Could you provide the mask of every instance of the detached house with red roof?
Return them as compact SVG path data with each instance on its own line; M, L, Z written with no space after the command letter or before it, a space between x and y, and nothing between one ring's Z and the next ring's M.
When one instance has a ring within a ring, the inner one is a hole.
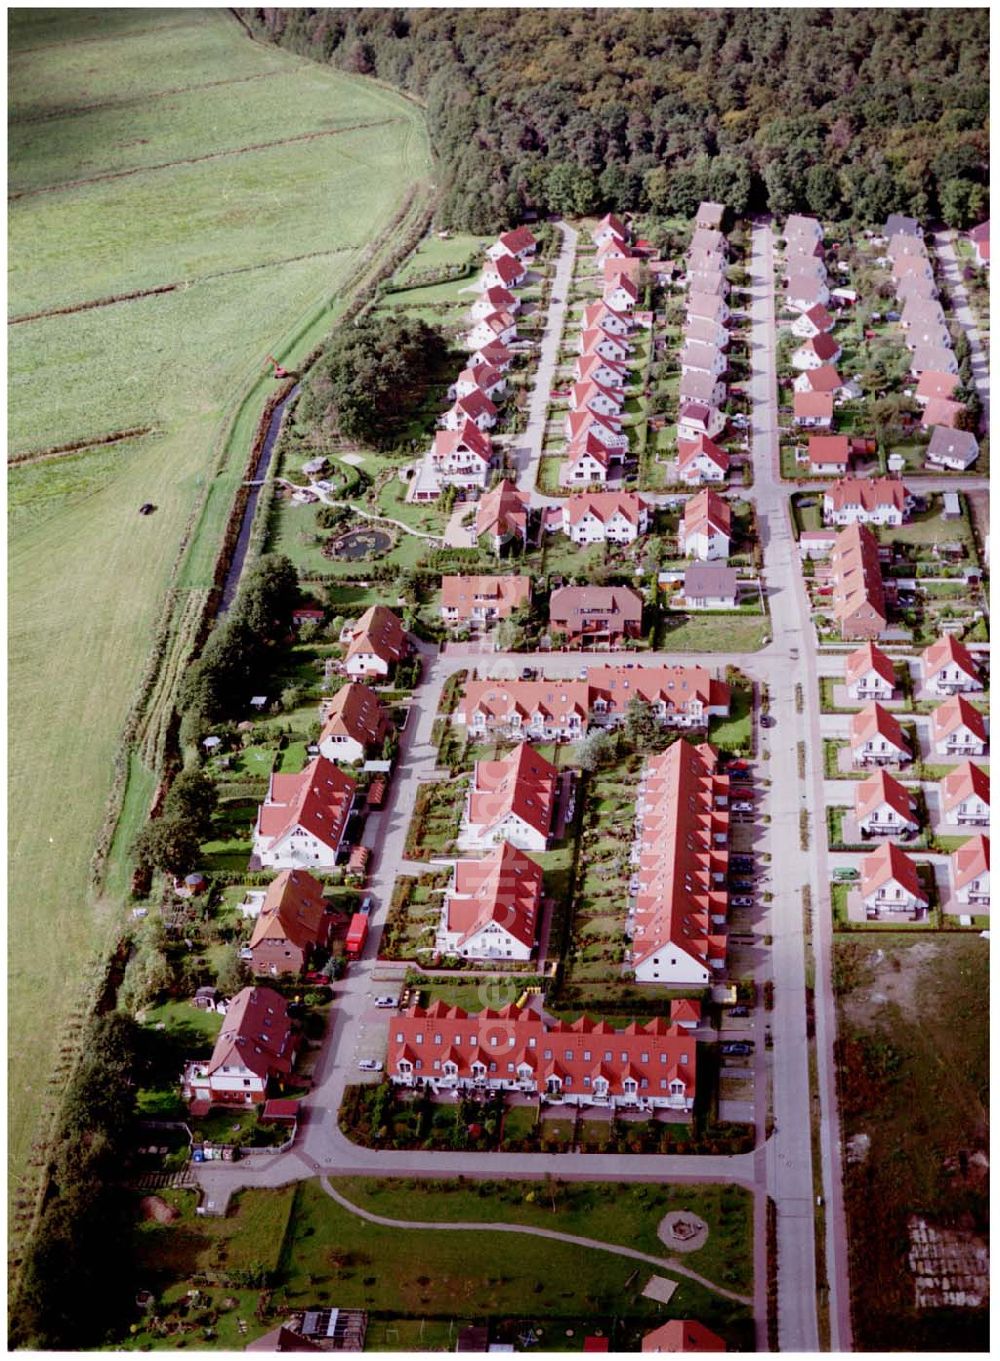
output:
M515 256L522 261L532 258L537 251L537 241L528 227L523 225L512 230L502 233L486 252L490 259L496 260L505 255Z
M534 1008L511 1006L471 1014L438 1001L426 1009L417 1006L394 1018L390 1025L386 1069L391 1081L406 1088L428 1083L433 1091L512 1092L544 1097L571 1105L647 1110L665 1109L688 1113L693 1109L696 1077L696 1042L687 1032L659 1017L644 1024L632 1023L621 1029L583 1015L573 1023L553 1020Z
M724 1352L728 1349L725 1341L698 1321L689 1319L673 1319L644 1335L641 1348L642 1352L708 1352Z
M679 448L682 442L697 441L701 436L713 441L725 429L726 417L718 406L702 401L682 400L679 407L677 439Z
M468 421L472 423L480 430L484 432L495 427L497 420L497 408L490 398L480 391L475 391L457 399L454 404L441 419L442 427L449 431L462 431Z
M331 925L321 883L304 870L283 870L268 887L249 942L251 964L254 974L275 976L301 973L307 968L310 957L316 950L326 948L329 943Z
M849 728L849 743L853 764L857 767L893 765L901 765L911 761L912 755L907 739L897 718L877 702L873 702L851 717Z
M985 719L983 713L972 705L963 695L957 694L936 707L931 713L931 746L934 753L940 756L957 756L985 755L988 743Z
M566 447L560 469L560 485L569 487L606 483L612 468L623 465L627 449L627 443L611 447L603 442L599 425L593 421L585 436L573 439Z
M842 387L842 381L836 368L828 364L824 364L817 368L804 371L799 374L794 381L793 386L794 391L800 393L821 392L833 395Z
M952 874L955 897L959 905L979 914L988 913L990 908L990 840L984 835L978 835L963 844L952 855Z
M616 361L604 358L596 354L586 354L577 358L574 364L573 381L578 383L595 382L605 388L616 389L624 387L627 374L626 366Z
M595 327L581 332L578 342L579 351L582 356L597 354L603 359L622 364L626 364L632 348L623 338L599 327Z
M441 615L446 623L453 626L470 625L487 628L499 620L507 618L516 609L529 603L531 598L531 578L525 575L507 576L442 576L441 581Z
M515 483L504 478L491 490L483 495L476 508L475 529L476 539L486 538L491 540L494 552L499 553L504 545L515 540L526 541L530 496L518 489Z
M640 637L642 630L643 598L633 588L618 586L563 586L552 592L549 604L549 628L552 635L560 635L565 645L571 647L598 644L613 646L625 639Z
M977 265L981 267L988 267L990 263L990 222L988 220L969 230L967 235L975 250Z
M373 689L359 682L350 682L339 690L325 706L325 714L318 744L321 755L332 761L350 763L362 762L370 750L381 747L392 726L388 714Z
M810 436L808 443L808 459L810 472L819 475L842 475L846 473L851 459L850 439L845 435L825 435L823 436Z
M591 233L594 244L599 248L609 242L627 242L630 238L630 232L623 220L614 214L608 213L600 221Z
M537 939L543 884L543 873L540 865L511 843L504 841L481 860L457 860L450 886L445 895L434 948L442 954L471 959L505 959L525 961L532 957Z
M887 843L863 858L861 865L861 896L867 919L878 919L886 915L901 916L917 920L928 908L928 897L921 884L915 865L909 856L893 843Z
M791 355L792 366L798 370L810 370L818 368L824 364L836 363L841 354L841 345L828 333L822 332L805 340Z
M504 254L495 259L488 260L483 269L481 277L484 287L503 287L509 289L520 287L524 282L528 272L525 263L517 257L508 254Z
M944 466L960 471L965 470L978 454L978 446L973 439L977 454L966 461L962 458L957 445L947 440L941 445L942 435L938 434L938 427L946 435L956 430L966 411L965 405L961 402L943 399L931 398L921 411L920 424L923 429L932 431L932 444L937 434L939 442L938 447L933 453L929 447L925 454L925 462L929 467ZM945 453L947 461L937 459L938 452Z
M725 483L730 465L729 455L703 433L694 438L678 438L677 479L691 485L704 483Z
M442 430L437 433L426 460L436 484L434 496L438 495L442 485L453 485L461 489L485 488L496 463L492 441L472 420L465 418L457 430Z
M466 335L466 347L470 350L477 350L493 341L499 341L506 345L517 337L516 323L512 314L506 311L493 311L475 322Z
M718 757L712 746L677 742L661 755L648 760L636 803L639 847L638 886L632 921L626 928L632 940L632 960L636 981L684 986L709 984L724 966L726 950L725 925L728 913L727 885L729 820L729 777L718 773Z
M397 616L385 605L373 605L358 620L347 624L341 634L341 640L348 643L343 669L352 677L388 677L397 663L409 655L411 650L409 638Z
M564 500L561 508L563 532L576 544L608 543L625 544L636 541L649 528L649 507L642 497L632 492L591 492L574 495Z
M888 835L903 836L915 834L919 828L916 803L908 790L896 779L882 769L855 786L855 814L861 834L867 837Z
M877 700L891 700L895 692L897 681L894 664L888 656L873 643L868 642L850 654L845 661L845 680L848 696L854 701Z
M600 300L586 305L583 310L582 331L587 331L598 328L612 335L627 338L635 328L635 321L625 313L617 312L604 301Z
M948 824L961 827L974 826L989 826L990 814L990 783L988 774L981 768L967 761L948 772L941 782L940 800L943 817Z
M182 1080L182 1095L194 1114L205 1114L213 1105L248 1106L265 1101L269 1082L289 1076L294 1066L296 1043L286 1001L268 987L246 987L231 1001L210 1059L188 1062Z
M570 411L589 410L619 421L623 411L625 399L622 388L612 388L603 386L597 382L589 380L573 384L570 393Z
M258 810L253 839L253 852L263 868L294 869L303 867L332 869L336 863L356 791L356 782L321 754L314 758L300 774L272 772L266 797Z
M916 401L924 407L930 400L948 400L952 398L955 391L959 384L959 380L957 374L952 374L927 370L921 373L914 395Z
M927 647L921 655L921 664L924 688L932 693L940 695L950 695L962 692L979 692L984 689L978 668L970 651L952 635L945 635Z
M829 392L797 392L793 393L793 423L799 427L806 428L829 429L833 419L833 394Z
M810 339L821 334L826 334L833 330L835 323L834 317L821 303L803 312L795 321L791 327L792 334L803 339Z
M488 848L500 842L508 842L521 850L541 852L547 851L555 817L559 779L558 769L527 743L522 743L498 760L476 760L457 842L463 850Z
M731 512L727 501L712 490L706 489L687 499L679 532L679 547L683 555L705 561L711 561L728 558L731 538Z
M605 284L601 300L609 307L619 313L630 313L635 309L639 296L639 288L637 280L620 267L633 262L617 260L604 262ZM611 278L607 276L611 265Z
M471 366L461 371L456 381L448 390L448 396L453 400L468 396L477 391L482 393L495 402L503 396L506 390L506 380L499 370L488 364L482 364L478 366Z
M520 300L511 292L507 289L499 286L493 286L483 290L470 309L470 315L474 320L478 320L498 311L505 311L514 316L520 308Z

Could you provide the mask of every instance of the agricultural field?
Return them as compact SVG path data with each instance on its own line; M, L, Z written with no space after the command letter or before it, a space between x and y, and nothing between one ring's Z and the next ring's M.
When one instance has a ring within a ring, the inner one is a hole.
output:
M88 956L103 946L117 917L118 872L104 897L88 892L88 864L100 831L120 735L137 691L172 571L188 591L204 592L258 412L271 387L265 356L295 363L328 331L360 269L430 163L421 117L412 104L372 86L250 41L225 11L21 11L12 16L10 40L9 318L48 314L9 326L9 436L11 457L10 598L10 1020L11 1186L24 1167L65 1013ZM130 835L116 838L115 853L125 852L156 784L152 773L134 762L125 811ZM105 305L112 296L160 288L172 290ZM189 533L191 569L180 570L180 549ZM158 508L147 520L135 513L145 500ZM27 1024L32 1011L46 1014L44 1028ZM85 446L64 460L58 450L69 443Z

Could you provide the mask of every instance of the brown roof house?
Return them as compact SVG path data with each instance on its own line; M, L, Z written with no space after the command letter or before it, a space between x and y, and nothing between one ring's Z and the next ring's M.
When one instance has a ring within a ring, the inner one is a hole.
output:
M249 943L252 969L256 975L298 974L306 969L311 953L329 944L330 926L321 883L305 870L283 870L268 888Z
M641 635L643 604L641 594L628 587L571 586L559 588L551 593L549 608L550 631L564 635L567 646L576 647L589 643L615 643L624 638L635 638Z
M854 524L841 531L837 536L830 557L833 591L831 604L834 617L845 640L877 638L887 628L888 620L877 542L865 525Z
M378 697L370 687L359 682L350 682L339 690L325 707L325 716L318 744L321 755L332 761L354 763L364 760L369 750L374 747L380 747L392 726L387 713Z
M194 1113L204 1113L213 1105L251 1106L265 1101L269 1082L287 1077L294 1065L297 1044L285 999L268 987L246 987L231 1001L210 1060L189 1061L182 1076L182 1094Z
M445 622L452 625L488 626L509 616L515 609L531 601L531 579L527 576L488 576L443 576L441 580L441 615Z
M389 675L397 663L409 655L411 649L408 637L397 615L385 605L373 605L358 620L345 626L341 636L347 643L344 670L354 678L369 676L384 677Z

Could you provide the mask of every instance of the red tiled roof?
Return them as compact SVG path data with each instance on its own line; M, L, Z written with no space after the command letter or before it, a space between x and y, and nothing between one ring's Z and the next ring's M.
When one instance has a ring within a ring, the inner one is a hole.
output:
M728 471L730 464L730 456L705 434L701 433L694 440L678 439L678 472L682 472L702 454L724 472Z
M480 416L485 415L495 417L497 413L497 407L489 397L478 388L455 401L453 409L463 418L475 422Z
M626 1077L634 1076L641 1094L644 1080L650 1095L666 1095L670 1080L681 1081L685 1097L693 1098L696 1072L696 1048L690 1034L660 1018L615 1029L606 1022L583 1017L572 1023L551 1020L533 1009L510 1006L473 1013L438 1002L428 1008L414 1007L392 1019L386 1065L388 1073L397 1073L401 1057L423 1065L414 1071L417 1078L434 1076L433 1061L455 1062L459 1078L471 1078L473 1062L483 1063L488 1077L516 1080L518 1067L524 1065L541 1087L549 1075L561 1076L571 1093L584 1093L596 1078L606 1077L610 1097L621 1097Z
M258 810L258 830L261 837L272 844L294 828L301 827L331 849L338 849L356 789L356 782L325 756L316 756L300 774L276 773L271 774L267 798Z
M894 665L891 659L879 648L874 643L868 642L851 653L845 660L845 680L849 683L859 680L874 671L894 688L897 684Z
M601 384L594 380L585 380L574 383L571 389L571 405L574 410L585 408L592 399L599 396L606 398L620 410L624 407L625 398L622 389L614 389Z
M815 336L806 340L800 348L809 349L825 362L835 359L840 353L841 347L831 334L825 332L821 332Z
M849 740L852 750L876 735L904 752L909 752L909 747L900 724L894 715L876 702L869 704L851 717L849 731Z
M981 711L975 707L962 695L955 695L936 707L931 713L932 735L935 742L945 737L960 725L964 725L981 741L986 742L986 730L984 717Z
M725 1352L727 1348L725 1341L719 1337L697 1320L683 1319L673 1319L644 1335L641 1350L645 1352Z
M876 632L882 632L887 622L884 587L878 553L878 544L870 530L865 525L853 524L840 531L835 538L831 552L830 565L833 584L832 610L845 636L858 636L877 624Z
M486 268L492 268L506 285L520 281L527 273L526 265L513 255L502 255L497 260L489 262Z
M717 493L709 489L704 489L687 500L684 509L683 521L685 537L702 532L710 534L723 534L728 538L731 533L731 512L728 502Z
M627 289L635 300L638 296L638 288L636 282L641 272L643 261L638 258L605 260L602 264L602 270L605 286L605 294L616 286L623 277L631 287Z
M574 525L589 514L606 523L618 513L632 524L639 525L642 510L648 509L646 503L635 493L610 491L612 492L586 492L569 497L563 504L569 525Z
M700 1023L702 1014L701 1002L696 999L680 998L671 1000L670 1011L671 1024L677 1024L688 1022Z
M523 945L531 947L536 938L543 879L541 866L518 848L504 841L486 856L478 860L460 860L456 863L453 889L448 893L446 912L448 931L461 934L461 945L491 923L498 923Z
M715 840L716 834L728 832L729 810L717 807L716 798L728 794L729 778L718 774L715 751L706 745L697 748L679 740L663 754L647 761L642 798L638 895L636 900L633 945L634 961L638 965L670 943L707 967L726 947L719 943L710 917L727 915L727 891L712 878L713 872L726 873L729 852Z
M941 800L944 811L948 812L958 804L974 795L988 806L990 802L990 784L989 775L981 768L968 761L947 772L941 782Z
M301 950L325 944L329 935L325 902L321 883L306 871L285 869L269 885L249 943L251 949L265 942L286 940Z
M501 536L516 532L523 539L526 533L528 508L531 498L525 493L520 491L512 481L505 479L482 497L477 506L475 528L477 537L487 534Z
M359 653L372 653L388 664L402 659L408 652L407 636L397 616L385 605L373 605L354 624L346 654L347 660ZM440 432L446 434L453 432Z
M608 279L606 272L605 277L604 298L620 287L633 301L638 299L638 285L628 273L619 270ZM624 262L618 261L605 262L605 266L610 263L618 265Z
M832 420L833 414L833 397L832 392L793 392L793 413L795 418L806 417Z
M493 447L490 438L475 425L473 421L466 419L458 430L440 430L436 433L432 449L432 458L435 462L444 460L457 452L464 450L484 463L489 463L492 457Z
M972 838L956 849L952 857L954 884L956 891L978 876L988 873L990 865L990 839L986 836L981 834Z
M838 371L831 365L825 364L816 369L806 371L804 375L809 383L810 389L814 392L832 393L839 389L842 384Z
M948 373L929 370L924 370L919 377L915 394L918 399L950 399L959 384L959 377Z
M524 250L529 250L537 245L536 239L528 227L521 225L500 235L498 240L509 252L514 253Z
M949 429L956 428L966 409L964 403L940 398L932 398L927 401L921 415L921 428L941 427Z
M482 358L490 366L499 370L505 369L512 361L512 352L502 341L494 339L479 347L475 353Z
M808 309L804 314L814 326L825 332L834 326L834 318L823 304L818 303Z
M855 791L855 814L860 819L886 804L904 821L916 821L914 802L908 790L895 778L882 769L857 785Z
M905 511L906 489L902 481L894 478L858 478L847 476L836 480L824 493L824 499L835 512L856 504L869 512L883 506L891 506L901 512ZM833 436L826 438L847 440L842 436Z
M944 635L926 648L921 655L921 659L925 680L929 679L946 665L957 665L970 679L979 680L979 670L969 649L952 635Z
M594 353L580 355L575 361L574 370L577 381L588 381L591 375L603 367L614 373L624 376L627 371L627 366L620 361L606 358Z
M585 409L568 413L567 422L570 444L575 443L592 434L600 443L605 444L604 435L620 435L622 431L621 420L617 417L585 408Z
M290 1072L293 1065L292 1029L285 1000L272 989L265 987L246 987L230 1003L206 1070L209 1076L226 1065L241 1066L263 1077Z
M339 690L328 703L320 738L320 743L333 736L345 736L366 746L381 741L390 726L388 717L378 697L370 687L358 682L350 682Z
M449 575L441 577L441 606L454 607L458 612L458 620L472 619L474 606L477 602L488 601L495 607L500 618L506 618L515 608L528 602L531 595L531 578L525 575L492 575L470 576Z
M847 435L827 435L823 436L810 436L808 442L808 455L810 463L816 466L822 466L826 464L847 465L850 458L850 443Z
M558 777L558 769L526 743L521 743L503 758L493 761L480 760L475 763L469 805L469 822L490 828L511 812L541 835L548 836L551 830L555 806Z
M899 846L891 842L881 846L875 851L865 856L861 863L861 893L865 899L885 884L895 881L908 893L927 903L927 897L921 885L914 862Z

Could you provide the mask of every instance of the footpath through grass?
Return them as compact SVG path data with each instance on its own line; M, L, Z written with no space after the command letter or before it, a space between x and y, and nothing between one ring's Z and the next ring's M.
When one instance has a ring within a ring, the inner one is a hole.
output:
M445 1333L467 1321L489 1321L494 1329L522 1319L543 1330L545 1349L579 1348L581 1332L613 1328L616 1345L637 1351L640 1336L668 1316L640 1293L655 1268L625 1257L534 1237L474 1231L408 1230L368 1223L333 1201L314 1180L288 1190L243 1192L225 1220L197 1219L184 1193L166 1192L184 1211L174 1225L143 1224L136 1235L137 1266L162 1301L160 1315L187 1334L184 1344L193 1348L242 1348L292 1308L330 1305L368 1310L373 1343L395 1345L392 1330L402 1328L410 1338L419 1319L431 1330L422 1342L446 1346ZM524 1222L668 1256L656 1235L656 1224L667 1208L687 1206L705 1215L713 1229L705 1248L690 1256L694 1270L734 1275L730 1288L750 1291L751 1213L749 1193L733 1187L573 1186L540 1182L475 1184L394 1182L346 1179L335 1182L338 1190L381 1215L442 1221ZM681 1276L668 1315L700 1319L726 1339L731 1349L753 1349L752 1312ZM270 1312L253 1323L255 1297L239 1287L242 1272L259 1268L272 1274ZM129 1349L176 1346L177 1334L165 1337L142 1328L119 1345ZM192 1309L185 1296L193 1276L203 1295ZM250 1333L240 1334L236 1319L251 1319ZM204 1328L211 1314L213 1337L205 1339ZM565 1338L566 1328L574 1329L575 1343Z
M105 935L115 903L102 910L88 895L88 866L105 808L119 736L144 667L167 582L192 511L204 493L221 427L265 367L266 353L300 359L329 324L361 258L429 164L419 111L384 90L252 42L224 11L19 11L12 15L10 42L12 189L18 192L165 161L171 168L14 199L10 213L10 314L49 309L139 288L184 281L175 292L10 327L10 442L17 453L140 427L155 433L72 459L81 477L66 476L58 458L13 474L16 506L9 548L10 662L10 1186L23 1169L63 1019L68 986ZM204 549L189 584L202 585L236 484L230 469L202 524ZM380 126L190 165L185 160L212 152L367 121ZM260 401L241 428L240 463ZM304 321L319 317L318 330L295 339ZM158 508L148 519L136 513L146 500ZM262 135L267 110L275 114L270 138Z

